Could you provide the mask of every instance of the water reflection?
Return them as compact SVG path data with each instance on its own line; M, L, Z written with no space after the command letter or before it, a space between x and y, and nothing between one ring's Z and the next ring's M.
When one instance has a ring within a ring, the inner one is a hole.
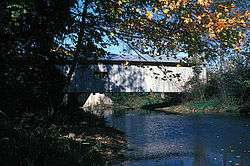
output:
M149 165L164 166L162 165L175 166L229 166L233 165L250 166L250 119L243 119L238 117L209 115L197 116L193 116L167 115L163 113L159 113L146 111L126 111L112 111L112 114L106 114L106 118L109 124L125 132L128 142L128 149L125 154L126 160L122 164L127 166L136 165L141 165L145 166Z

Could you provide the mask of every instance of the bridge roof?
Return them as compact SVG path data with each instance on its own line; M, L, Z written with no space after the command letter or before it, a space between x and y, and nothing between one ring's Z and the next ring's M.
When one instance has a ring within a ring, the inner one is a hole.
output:
M98 59L90 57L89 58L79 57L78 62L83 65L100 64L100 63L108 65L118 64L117 65L121 64L136 65L146 65L157 66L161 65L166 66L175 66L178 64L179 64L184 67L186 66L190 66L192 65L183 61L179 58L175 58L166 56L158 56L154 57L147 55L140 56L125 54L107 54L102 57L98 58ZM70 58L70 59L64 61L64 63L69 64L71 64L73 61L74 60Z
M128 54L108 54L98 59L100 60L119 61L140 62L166 62L175 63L179 63L181 59L177 58L170 57L166 55L158 56L154 56L154 57L147 55L146 54L141 56Z
M181 60L181 58L175 58L167 56L158 56L154 57L147 55L140 56L125 54L108 54L98 59L90 59L86 61L87 60L80 60L80 64L100 64L98 63L107 64L118 64L139 65L144 65L157 66L161 65L166 66L175 66L178 64L179 64L184 67L191 66L191 64L189 64Z

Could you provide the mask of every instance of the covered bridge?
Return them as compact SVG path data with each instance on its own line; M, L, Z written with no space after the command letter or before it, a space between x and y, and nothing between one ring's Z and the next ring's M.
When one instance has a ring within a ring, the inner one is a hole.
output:
M90 93L97 92L101 93L110 92L162 92L166 93L173 92L183 92L185 83L194 76L193 68L189 64L181 63L180 60L167 57L155 58L149 57L145 57L145 59L131 57L127 55L123 56L113 55L98 60L92 61L83 61L78 64L77 68L69 89L68 88L68 93ZM200 78L205 81L207 78L206 68L202 68Z

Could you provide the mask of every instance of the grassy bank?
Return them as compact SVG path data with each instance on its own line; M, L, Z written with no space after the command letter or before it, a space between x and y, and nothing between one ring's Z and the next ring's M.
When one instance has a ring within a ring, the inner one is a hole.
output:
M156 108L155 110L172 113L189 114L212 114L216 113L229 114L233 114L238 115L242 113L244 114L244 112L240 112L244 109L248 109L248 106L239 104L237 101L231 98L232 99L223 100L219 98L210 98L212 99L204 100L198 100L184 101L181 103L180 104L167 107Z
M109 93L105 95L109 96L111 98L114 104L114 107L119 107L136 108L140 108L146 105L151 105L164 102L166 100L162 98L160 93Z
M43 114L26 113L19 116L9 117L2 111L0 115L1 121L0 125L1 129L0 138L0 166L15 165L24 165L30 166L34 165L43 166L56 166L69 165L73 166L104 165L106 163L121 159L121 150L125 147L126 143L121 132L105 125L104 119L78 109L65 108L59 112L55 113L51 116L46 116Z
M165 112L169 113L192 114L211 114L215 113L232 114L240 114L241 108L247 108L248 106L239 102L236 98L232 97L224 98L215 97L201 100L202 99L183 99L183 94L177 94L169 96L170 95L165 95L165 98L162 98L161 93L113 93L107 95L112 99L114 103L114 107L120 107L131 108L136 109L141 108Z

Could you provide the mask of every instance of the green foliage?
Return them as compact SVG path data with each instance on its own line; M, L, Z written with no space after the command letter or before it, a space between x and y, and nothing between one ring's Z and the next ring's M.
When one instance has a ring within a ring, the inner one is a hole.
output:
M223 41L223 44L230 48L234 48L236 43L237 43L237 39L239 35L239 31L232 29L228 29L221 31L219 34L221 41L222 43Z
M230 97L224 98L213 97L205 100L192 100L184 104L188 109L190 113L190 110L194 110L195 112L202 113L211 113L220 112L227 113L225 112L232 113L240 113L238 112L239 104L240 104L238 99L234 97Z
M63 34L67 34L67 27L71 25L71 21L70 9L74 2L70 0L60 1L62 0L48 1L39 0L17 1L12 0L8 1L4 0L0 2L1 6L0 27L0 67L1 65L0 76L1 81L0 84L1 89L0 106L8 115L26 111L31 112L43 110L46 108L54 107L60 103L62 98L62 91L65 85L65 79L63 75L56 66L57 62L61 56L56 53L51 51L57 44L55 38L60 38Z
M92 118L85 114L72 117L74 113L70 108L62 112L58 107L62 100L64 88L68 81L56 66L65 60L72 60L76 61L82 57L96 58L106 53L105 48L110 45L118 45L120 40L128 43L131 48L142 48L141 53L153 55L155 51L161 54L183 50L192 53L206 52L211 46L204 42L204 30L195 30L204 27L194 23L195 27L183 24L181 10L172 16L179 18L171 21L166 17L162 20L158 19L154 22L146 17L149 9L148 5L156 5L151 1L130 1L78 0L0 0L0 88L1 92L0 101L0 114L6 117L0 123L0 160L2 164L15 165L78 165L100 164L104 164L100 152L100 147L93 139L86 142L78 142L65 136L71 132L88 133L90 129L100 128L104 124L96 118ZM249 96L249 74L231 73L222 77L232 87L237 87L235 91L227 90L232 96L238 96L243 100ZM159 95L145 94L134 95L128 94L110 96L115 102L134 107L157 103L162 101ZM207 86L194 81L198 96L206 97L215 95L210 89L216 90L218 83ZM221 38L227 42L226 36L231 35L229 42L235 42L236 32L229 31ZM82 127L79 123L85 118L89 118L93 126ZM207 108L216 104L211 102L204 104L196 104L196 108ZM189 12L191 17L193 11L187 11L188 6L183 12L184 15ZM239 79L231 80L232 76ZM196 9L189 4L192 10ZM151 13L148 17L153 17ZM65 113L69 111L71 115Z
M113 100L115 104L123 106L127 106L133 108L139 108L143 106L148 105L160 103L164 101L165 100L160 97L160 94L154 93L156 94L144 93L112 93L110 94L106 94Z
M218 106L222 103L217 99L209 99L211 100L201 101L194 101L194 102L190 104L190 108L192 109L199 110L210 110L218 108Z
M0 116L0 165L36 165L40 166L44 165L101 165L105 163L103 159L105 155L101 154L99 148L104 146L96 146L97 143L94 137L97 133L96 128L103 131L104 125L104 121L82 112L82 110L77 113L72 109L68 108L64 110L58 107L62 100L65 83L65 77L59 70L57 65L63 61L66 55L65 48L61 49L61 43L69 33L77 33L75 26L81 25L73 19L72 9L76 1L72 0L29 0L25 1L7 0L1 0L0 5L0 79L1 94L0 99L0 109L7 118L2 119L2 112ZM95 50L89 42L87 50ZM90 35L90 40L92 40L95 35ZM78 136L79 137L70 136L71 133Z
M248 54L242 57L238 57L235 53L231 59L228 58L227 65L226 67L221 67L222 70L217 70L208 73L208 78L207 82L203 82L195 77L188 82L186 86L187 94L185 100L190 101L191 104L189 105L192 109L199 110L221 110L219 109L225 110L229 112L235 112L240 105L244 105L249 102L250 90L249 86L250 76L250 69L248 63ZM241 61L246 59L246 61Z
M186 84L188 95L187 97L191 99L208 99L212 97L234 97L238 98L242 101L240 102L246 102L244 101L248 100L248 96L250 91L249 85L250 75L250 69L248 68L238 68L230 70L229 70L223 73L216 72L214 73L209 73L208 77L208 81L205 83L200 80L194 79L192 79ZM223 90L225 94L222 94L222 90Z

